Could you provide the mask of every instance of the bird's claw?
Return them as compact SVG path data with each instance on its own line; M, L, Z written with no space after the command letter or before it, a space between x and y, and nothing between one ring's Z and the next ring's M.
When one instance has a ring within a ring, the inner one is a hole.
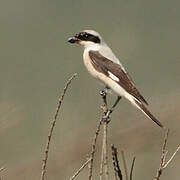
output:
M110 110L108 110L104 116L103 119L103 121L107 123L108 124L111 120L111 119L110 115L112 111Z
M102 91L101 89L100 94L103 98L106 97L106 93L103 89Z

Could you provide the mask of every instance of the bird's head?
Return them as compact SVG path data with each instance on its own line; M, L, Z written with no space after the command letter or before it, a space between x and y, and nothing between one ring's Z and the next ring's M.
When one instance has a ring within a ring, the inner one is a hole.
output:
M85 30L83 31L78 33L74 36L69 38L68 41L70 43L74 43L82 45L86 48L90 47L91 46L98 46L102 44L102 39L100 35L100 34L93 30Z

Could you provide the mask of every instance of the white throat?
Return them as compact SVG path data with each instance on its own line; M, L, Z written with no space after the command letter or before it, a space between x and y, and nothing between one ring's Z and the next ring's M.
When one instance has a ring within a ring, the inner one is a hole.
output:
M88 53L90 51L97 51L103 56L116 63L121 65L123 69L124 69L120 62L119 61L119 60L114 54L110 48L109 48L105 42L101 42L101 44L97 44L89 42L85 42L84 44L82 41L82 45L84 46L84 53Z
M97 44L90 42L81 42L80 44L84 46L84 50L88 51L93 50L93 51L97 51L101 48L101 44Z

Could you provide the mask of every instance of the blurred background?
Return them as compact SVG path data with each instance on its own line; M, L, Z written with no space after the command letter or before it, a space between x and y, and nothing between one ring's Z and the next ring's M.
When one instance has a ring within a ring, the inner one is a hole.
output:
M21 180L40 179L41 165L50 124L56 107L58 98L66 81L73 73L77 72L78 76L72 83L66 95L56 126L52 139L48 163L47 180L69 179L85 160L90 151L93 136L101 114L100 106L102 102L98 92L102 87L87 73L82 60L82 48L67 43L67 38L84 29L94 29L101 34L133 78L138 88L150 104L149 108L158 119L166 126L170 128L170 133L168 145L169 156L173 153L180 141L180 128L179 124L180 116L180 57L179 20L180 16L179 7L179 0L169 1L165 0L151 1L137 0L129 1L112 1L106 0L102 1L72 0L54 0L50 1L44 0L33 0L29 1L19 0L12 1L8 0L0 0L0 19L1 23L0 34L0 127L0 167L4 165L7 169L0 173L4 180L8 179ZM111 158L110 146L113 142L117 148L125 151L128 167L130 167L133 156L137 156L134 172L134 180L153 179L159 166L159 162L164 135L162 130L140 112L123 99L119 104L112 116L112 120L109 126L109 154ZM180 152L164 173L162 179L166 180L170 179L179 180ZM101 148L101 141L99 137L95 164L96 168L95 172L98 173ZM87 179L87 169L80 174L79 179ZM113 103L115 97L109 94L108 99L109 104ZM112 179L115 174L111 173Z

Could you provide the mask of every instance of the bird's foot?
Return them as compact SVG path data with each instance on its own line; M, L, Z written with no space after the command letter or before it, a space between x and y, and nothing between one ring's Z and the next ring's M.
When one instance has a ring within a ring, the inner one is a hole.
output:
M104 114L103 119L103 121L107 123L108 124L111 120L110 114L113 112L110 110L106 110L108 111Z

